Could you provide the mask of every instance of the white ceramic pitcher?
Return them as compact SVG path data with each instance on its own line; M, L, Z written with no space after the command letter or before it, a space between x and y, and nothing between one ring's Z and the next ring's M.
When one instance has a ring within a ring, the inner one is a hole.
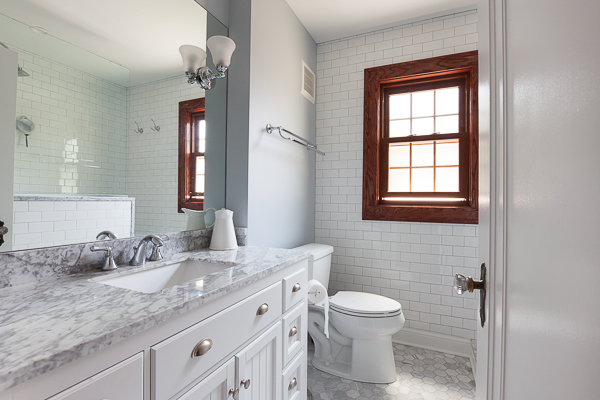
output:
M194 230L205 229L207 228L205 222L205 216L208 211L212 210L216 212L216 209L212 208L208 208L207 210L202 211L183 208L182 207L182 211L186 214L186 230ZM210 228L215 224L211 224L208 228Z
M221 210L215 211L215 222L210 245L209 248L212 250L225 250L236 249L238 248L233 221L233 211L222 208Z

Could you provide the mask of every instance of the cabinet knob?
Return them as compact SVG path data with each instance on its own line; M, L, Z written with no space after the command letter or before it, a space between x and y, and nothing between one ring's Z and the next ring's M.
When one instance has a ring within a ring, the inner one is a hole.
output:
M211 339L207 338L199 342L194 348L192 352L191 358L199 357L204 355L209 351L211 350L213 343Z
M296 326L294 326L294 328L293 326L289 332L289 337L294 337L297 333L298 331Z
M290 381L288 388L288 391L290 391L296 388L297 384L297 380L298 379L294 378Z
M263 303L258 309L256 313L257 316L259 316L263 315L268 312L269 308L267 303Z
M250 385L250 379L245 379L247 380L242 380L240 383L240 387L244 387L244 389L248 389Z
M299 283L297 283L293 286L292 291L294 293L295 293L301 290L301 287Z
M230 389L228 394L233 396L234 399L238 399L237 398L239 394L239 388L234 388L236 389Z

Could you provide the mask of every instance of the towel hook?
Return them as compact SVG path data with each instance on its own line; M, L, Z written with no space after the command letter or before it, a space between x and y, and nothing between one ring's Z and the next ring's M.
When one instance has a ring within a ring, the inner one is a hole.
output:
M143 134L143 129L139 127L139 126L135 120L134 122L136 125L138 129L133 131L136 133Z
M153 119L151 119L152 123L153 121L154 127L151 127L152 130L156 132L159 132L161 128L160 127L159 125L158 127Z

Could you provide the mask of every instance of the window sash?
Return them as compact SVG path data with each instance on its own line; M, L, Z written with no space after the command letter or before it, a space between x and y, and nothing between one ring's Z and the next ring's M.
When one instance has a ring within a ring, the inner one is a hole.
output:
M380 163L379 174L379 203L384 204L397 204L406 205L426 203L432 205L463 205L468 204L469 156L469 139L467 111L467 105L469 101L469 94L467 88L466 76L458 76L454 75L432 78L426 78L383 85L381 89L381 101L383 112L383 117L381 121L379 145ZM447 140L448 139L459 139L459 192L395 192L389 191L389 148L392 143L415 143ZM390 125L390 96L409 93L448 88L451 87L459 87L459 131L455 133L443 134L434 133L430 135L415 135L399 137L390 137L389 129Z

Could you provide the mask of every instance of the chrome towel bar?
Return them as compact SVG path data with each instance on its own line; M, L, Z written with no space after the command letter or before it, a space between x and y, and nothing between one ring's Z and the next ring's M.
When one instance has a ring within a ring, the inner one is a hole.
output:
M308 150L314 151L320 155L325 156L325 153L319 150L316 145L309 141L285 129L281 126L275 127L270 124L269 123L266 127L267 132L270 134L274 131L277 130L282 139L290 140L303 146ZM289 138L282 135L282 131L283 131L297 139ZM298 139L302 141L302 142L295 140Z

